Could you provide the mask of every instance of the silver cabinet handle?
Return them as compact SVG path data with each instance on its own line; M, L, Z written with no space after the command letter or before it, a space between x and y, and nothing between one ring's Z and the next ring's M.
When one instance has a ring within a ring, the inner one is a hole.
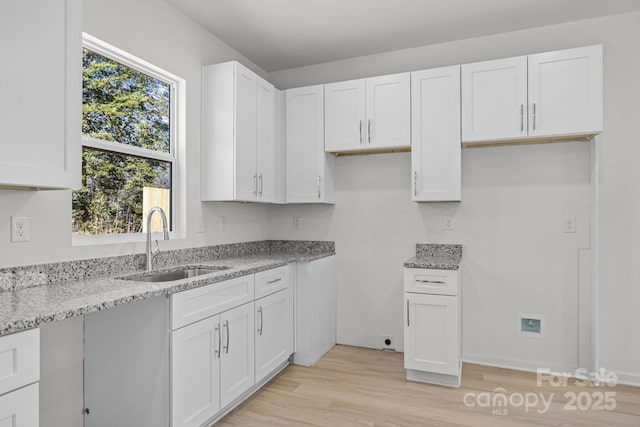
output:
M409 328L410 324L409 307L410 302L409 301L407 298L407 325Z
M319 174L317 177L317 194L318 198L321 198L321 177Z
M416 279L416 282L424 283L439 284L444 284L447 282L441 281L424 280Z
M368 122L368 143L371 144L371 119L369 119Z
M362 136L363 123L361 119L359 122L359 132L360 144L363 144L363 134Z
M260 326L258 331L260 336L262 336L263 332L263 309L261 305L258 309L258 312L260 316Z
M254 174L253 177L253 192L254 196L257 196L258 192L257 185L257 174Z
M282 280L282 278L278 278L267 282L267 284L273 284L278 282Z
M417 171L414 171L414 196L417 196L417 175L418 175Z
M227 330L226 335L226 346L224 347L226 355L227 354L229 353L229 337L230 333L229 324L228 320L225 320L225 322L224 326L226 329Z
M218 323L215 328L216 333L217 331L218 337L218 343L217 350L214 349L214 355L215 355L219 358L220 358L221 352L221 337L220 324Z
M536 104L534 101L533 106L533 131L537 130L536 129Z
M521 104L520 112L521 118L521 132L525 131L524 130L524 104Z
M259 196L262 197L263 193L263 175L261 172L259 175Z

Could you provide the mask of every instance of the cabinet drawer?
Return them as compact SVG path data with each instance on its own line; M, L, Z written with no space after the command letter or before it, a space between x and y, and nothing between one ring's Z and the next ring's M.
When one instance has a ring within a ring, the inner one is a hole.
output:
M39 423L39 387L37 383L16 391L0 396L0 425L4 426L21 427L38 427Z
M254 298L254 275L252 274L174 294L171 299L171 323L172 331L202 319L217 314L253 300Z
M290 278L290 265L284 266L269 270L260 272L255 274L255 298L258 299L265 296L286 288L289 284Z
M40 343L39 328L30 330L6 336L0 338L0 395L28 384L39 381L40 367L39 359L40 351L39 345Z
M453 270L422 269L416 268L412 269L406 268L404 275L404 288L405 292L426 294L449 295L458 295L459 289L459 270Z

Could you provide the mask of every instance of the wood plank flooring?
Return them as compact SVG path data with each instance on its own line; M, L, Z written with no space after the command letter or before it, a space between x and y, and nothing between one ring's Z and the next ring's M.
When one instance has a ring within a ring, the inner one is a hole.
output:
M312 368L289 366L251 398L220 421L216 426L434 426L441 427L466 426L640 426L640 388L617 385L613 387L580 387L571 379L566 386L552 387L547 380L538 388L536 374L469 364L463 366L462 388L456 389L406 381L402 353L398 353L344 346L336 346ZM616 406L614 410L590 410L604 392L614 393L610 398ZM507 399L507 406L492 405L492 399L500 394L500 387ZM546 412L541 397L550 402ZM571 405L572 393L580 399ZM529 399L530 406L527 410L522 399ZM575 409L564 409L567 404Z

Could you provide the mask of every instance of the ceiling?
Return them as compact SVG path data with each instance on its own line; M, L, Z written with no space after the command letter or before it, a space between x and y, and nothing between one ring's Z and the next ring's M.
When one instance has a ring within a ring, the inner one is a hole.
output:
M631 11L640 10L640 1L636 0L167 0L177 8L234 48L267 72L275 71L394 50L548 25Z

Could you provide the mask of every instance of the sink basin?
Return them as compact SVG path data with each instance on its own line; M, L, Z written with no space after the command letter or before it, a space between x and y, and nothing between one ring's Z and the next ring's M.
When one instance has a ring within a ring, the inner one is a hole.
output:
M227 266L208 266L206 267L195 267L169 271L163 271L153 272L148 274L124 277L120 277L119 279L147 282L164 282L173 281L200 276L226 270L232 268Z

